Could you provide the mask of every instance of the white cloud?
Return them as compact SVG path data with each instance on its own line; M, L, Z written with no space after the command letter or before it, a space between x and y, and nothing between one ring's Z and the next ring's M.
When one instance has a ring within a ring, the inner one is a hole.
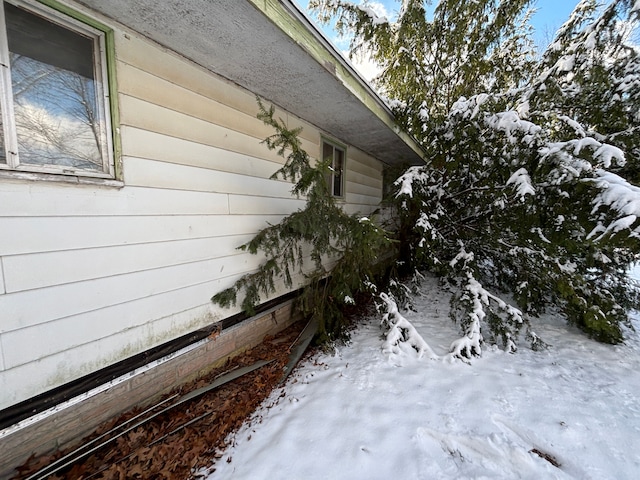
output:
M368 55L363 54L359 54L350 59L352 64L364 78L368 81L370 81L376 76L380 73L381 69ZM343 55L347 58L349 57L348 51L342 51Z

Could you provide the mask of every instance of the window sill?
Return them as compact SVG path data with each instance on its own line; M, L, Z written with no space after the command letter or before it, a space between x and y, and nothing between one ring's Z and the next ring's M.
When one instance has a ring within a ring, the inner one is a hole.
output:
M124 188L124 182L120 180L72 175L60 175L44 173L39 173L16 171L0 170L0 180L18 180L39 181L81 185L99 186L103 187L120 188Z

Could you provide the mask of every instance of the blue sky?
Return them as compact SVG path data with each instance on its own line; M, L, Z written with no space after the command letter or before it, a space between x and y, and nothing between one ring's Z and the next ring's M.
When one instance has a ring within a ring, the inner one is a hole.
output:
M537 42L550 41L553 34L568 18L573 9L580 2L577 0L537 0L536 5L537 10L532 19L532 24L534 28Z
M580 0L537 0L534 5L537 10L532 19L532 23L535 29L535 35L536 43L542 46L549 42L555 32L567 19L571 12ZM400 0L371 0L371 3L375 3L382 4L390 14L398 10L400 4ZM296 0L302 7L306 8L309 0ZM346 47L336 42L333 34L326 32L329 37L341 48ZM437 0L433 0L433 4L437 3ZM314 18L312 14L310 18Z

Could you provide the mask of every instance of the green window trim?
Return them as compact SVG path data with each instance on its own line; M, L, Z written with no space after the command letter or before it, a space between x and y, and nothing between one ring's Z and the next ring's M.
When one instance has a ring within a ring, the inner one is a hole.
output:
M122 184L122 163L114 30L100 21L55 0L2 0L2 35L3 81L2 108L3 123L1 176L42 180L55 180L55 174L68 181L75 178L81 183ZM87 114L84 126L74 121L79 110ZM42 47L37 47L34 39L41 35L47 36ZM91 64L91 54L93 58L94 75L84 68ZM39 32L37 37L20 33L32 30ZM72 88L73 95L66 96L65 89ZM64 107L67 98L70 103L67 111ZM92 44L93 54L86 48ZM33 82L25 83L30 78L35 78ZM95 181L82 182L84 178ZM88 44L81 39L86 36Z

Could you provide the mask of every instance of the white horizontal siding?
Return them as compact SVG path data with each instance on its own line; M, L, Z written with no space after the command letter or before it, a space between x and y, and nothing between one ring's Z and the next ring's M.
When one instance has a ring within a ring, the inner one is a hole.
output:
M381 189L357 182L347 181L346 184L346 191L351 194L358 195L366 196L378 201L380 201Z
M6 291L6 287L4 277L4 266L3 268L4 261L2 257L0 257L0 295L4 294Z
M158 268L166 266L190 263L239 254L237 247L251 239L254 235L233 235L231 236L200 238L151 243L133 244L99 248L90 248L8 256L4 261L7 276L10 280L7 289L9 293L89 280ZM33 275L34 270L39 272L38 276Z
M383 181L382 178L382 173L378 174L374 177L356 172L352 170L347 167L346 178L347 182L364 186L374 189L377 193L379 195L382 188Z
M186 310L178 311L179 306L202 296L202 291L192 295L186 290L172 297L156 298L152 296L133 310L129 306L118 311L115 307L110 314L113 318L118 318L120 313L130 318L132 311L148 316L162 310L175 312L167 317L153 317L157 320L127 330L108 337L98 339L73 348L67 348L52 355L35 359L5 371L0 377L0 385L3 393L0 399L0 408L8 406L52 388L94 372L98 368L102 367L147 350L149 344L160 344L180 336L185 327L194 330L212 323L216 318L210 314L209 304L193 307L193 302ZM34 332L33 338L27 341L37 341L40 333ZM60 336L66 332L57 331L55 335ZM149 313L143 308L144 304L149 308ZM216 288L211 283L207 288ZM172 305L171 300L179 303ZM157 306L166 307L161 309Z
M238 255L164 267L102 278L70 284L63 284L50 287L5 294L0 297L0 310L3 316L2 328L4 332L39 325L59 319L92 311L150 296L172 291L255 269L260 257L244 253ZM208 295L203 301L212 296Z
M228 213L228 199L227 194L197 191L183 191L171 188L138 188L126 187L120 190L103 188L99 189L85 186L49 184L38 182L33 184L8 183L0 188L0 217L45 217L61 215L72 216L195 215L220 215Z
M118 87L123 94L184 114L227 129L248 134L260 141L273 133L272 128L266 125L258 119L253 110L249 113L237 110L202 94L195 92L137 68L122 63L118 70Z
M226 311L208 302L211 292L219 291L231 285L239 278L239 273L216 280L184 287L157 295L148 295L129 302L111 306L103 309L13 331L3 332L2 339L5 344L4 357L8 371L13 372L36 360L48 358L50 362L62 353L74 352L78 355L75 361L64 367L68 369L79 363L77 359L87 358L83 353L88 345L99 345L98 350L109 352L107 345L116 345L113 361L139 353L149 348L149 344L157 345L208 325L219 319L239 311L238 306ZM285 291L281 280L276 280L276 292L264 300L282 295ZM78 366L79 371L74 375L74 379L86 373ZM208 301L204 304L199 304L204 297ZM29 349L21 348L25 344L29 345ZM201 313L194 316L194 309ZM148 323L150 317L157 320ZM108 322L103 321L105 317L110 318Z
M2 335L0 335L0 371L5 371L4 353L2 337ZM1 381L2 375L0 375L0 387L3 387L2 385ZM7 391L3 388L2 389L1 391L5 392Z
M88 339L94 340L112 337L134 328L146 325L146 321L125 317L113 317L110 322L100 321L101 316L95 321L91 321L91 315L79 315L25 329L4 333L7 343L5 354L8 368L13 368L30 362L35 358L43 358L65 350L71 350L88 343ZM32 350L26 350L18 346L28 344Z
M240 215L264 215L272 213L287 215L303 208L306 203L302 200L277 198L267 198L255 196L244 196L236 195L229 197L230 213Z
M258 109L254 94L236 87L220 77L213 76L210 72L197 65L185 61L173 53L160 50L157 45L131 33L126 33L116 30L115 35L118 64L127 64L168 80L175 84L207 97L218 101L235 109L256 116Z
M180 138L200 144L215 146L222 149L242 154L261 158L276 163L282 163L282 158L261 144L261 138L234 131L185 114L132 97L123 94L120 98L121 108L121 121L122 125L134 127L172 137ZM123 153L127 154L127 146L123 139ZM187 150L185 156L190 155Z
M167 162L205 168L222 172L227 172L264 178L268 178L280 167L282 163L269 161L253 156L226 150L213 146L196 143L180 138L163 135L158 133L127 126L123 126L121 130L122 142L126 147L126 151L129 156L147 159L163 160Z
M351 193L346 193L346 200L347 204L364 205L369 205L374 206L378 205L379 201L379 197L370 196L366 195L362 195Z
M346 166L348 170L357 173L373 178L382 179L382 173L383 167L381 163L377 162L372 158L354 148L349 150L350 165Z
M128 185L205 192L237 194L257 194L267 197L286 198L290 196L291 184L286 182L225 172L215 171L209 169L143 159L127 157L124 164L124 173Z
M108 216L42 217L36 219L28 217L0 218L0 246L2 255L19 254L145 243L234 235L254 234L269 223L278 223L283 215L248 215L244 216L226 215L152 215L150 216L128 216L112 217Z
M129 34L125 36L122 32L116 32L116 42L118 53L118 74L119 82L128 82L130 86L119 86L119 88L129 92L134 96L152 101L153 96L144 92L144 83L136 84L135 76L144 72L206 98L240 112L257 122L258 107L255 94L239 88L222 78L214 76L208 71L199 66L187 62L168 51L160 56L156 45L148 42L138 36ZM275 118L282 118L289 128L303 127L300 139L319 148L320 133L310 124L276 108ZM164 100L156 103L164 104ZM153 80L159 85L158 80Z
M377 209L382 198L382 165L370 157L354 147L347 150L348 157L346 165L345 198L344 211L349 214L354 214L369 215Z

